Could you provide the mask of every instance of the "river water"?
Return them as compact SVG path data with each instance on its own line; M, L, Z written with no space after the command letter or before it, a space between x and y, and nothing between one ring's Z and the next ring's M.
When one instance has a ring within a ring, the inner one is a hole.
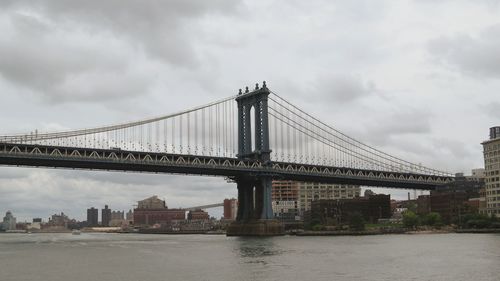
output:
M500 280L500 234L435 234L323 237L298 237L290 236L267 238L240 238L217 235L151 235L129 234L100 234L82 233L81 235L61 234L0 234L0 281L22 281L33 280L56 281L62 280L81 281L97 280L102 281L209 280L426 280L446 280L463 281Z

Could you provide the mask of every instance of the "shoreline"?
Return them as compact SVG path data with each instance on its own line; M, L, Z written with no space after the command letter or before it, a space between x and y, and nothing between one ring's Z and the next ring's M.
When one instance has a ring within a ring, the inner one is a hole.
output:
M293 233L289 233L289 235L302 236L362 236L375 235L398 234L416 235L421 234L448 234L452 233L463 234L483 234L500 233L500 229L463 229L441 230L406 230L400 229L402 230L395 230L391 231L383 230L376 230L354 231L306 231Z
M500 233L500 229L463 229L437 230L439 229L431 230L413 230L396 229L392 230L375 230L353 231L304 231L288 232L284 235L295 236L359 236L382 235L397 234L401 235L438 234L489 234ZM120 234L146 234L169 235L226 235L226 233L222 231L160 231L155 231L124 232L83 231L80 233L97 233ZM0 232L0 236L2 234L72 234L72 231L34 232L17 231L15 232Z

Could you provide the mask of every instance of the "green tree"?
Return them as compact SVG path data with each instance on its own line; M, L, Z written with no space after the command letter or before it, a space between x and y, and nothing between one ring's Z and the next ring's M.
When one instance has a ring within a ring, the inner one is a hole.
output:
M417 204L413 202L408 202L406 206L406 209L411 212L416 213L417 211Z
M359 212L355 212L350 216L349 225L350 229L361 231L365 229L365 222L363 217Z
M439 213L434 212L430 212L432 213L429 213L423 217L422 222L423 224L431 226L441 226L442 224L442 219Z
M312 226L312 230L315 231L320 231L324 229L324 226L320 224L316 224Z
M317 225L322 225L320 220L316 218L312 218L312 219L306 226L305 224L305 228L310 230L314 230L313 227Z
M410 211L405 211L403 214L403 225L408 228L415 228L419 223L419 219L417 215L414 212Z
M483 214L479 214L471 213L470 214L466 214L462 216L461 220L455 219L456 223L461 227L459 228L474 228L472 229L488 228L490 227L492 223L492 219L488 216Z

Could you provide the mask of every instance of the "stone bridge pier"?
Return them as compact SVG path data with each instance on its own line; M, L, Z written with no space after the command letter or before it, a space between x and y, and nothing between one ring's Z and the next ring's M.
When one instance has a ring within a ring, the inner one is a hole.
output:
M282 235L284 232L282 224L274 219L272 208L271 197L272 179L269 177L255 177L257 178L237 179L238 197L238 210L236 222L233 223L228 227L227 236L263 236Z

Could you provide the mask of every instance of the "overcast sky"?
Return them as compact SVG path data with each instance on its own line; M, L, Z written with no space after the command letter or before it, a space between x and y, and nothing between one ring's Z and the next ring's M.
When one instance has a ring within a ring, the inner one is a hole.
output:
M236 94L238 89L265 80L273 91L351 136L410 161L441 170L470 173L470 169L484 166L480 142L488 138L488 127L500 124L500 2L495 0L426 0L372 1L368 0L322 1L256 1L220 0L126 1L122 0L50 1L2 0L0 4L0 134L101 126L170 113ZM166 199L168 207L189 206L214 203L237 195L235 186L220 178L0 167L0 217L9 209L21 220L48 216L62 211L77 219L86 219L86 208L93 206L101 208L107 203L112 209L129 210L136 201L155 194ZM403 198L407 191L393 191L393 198Z

